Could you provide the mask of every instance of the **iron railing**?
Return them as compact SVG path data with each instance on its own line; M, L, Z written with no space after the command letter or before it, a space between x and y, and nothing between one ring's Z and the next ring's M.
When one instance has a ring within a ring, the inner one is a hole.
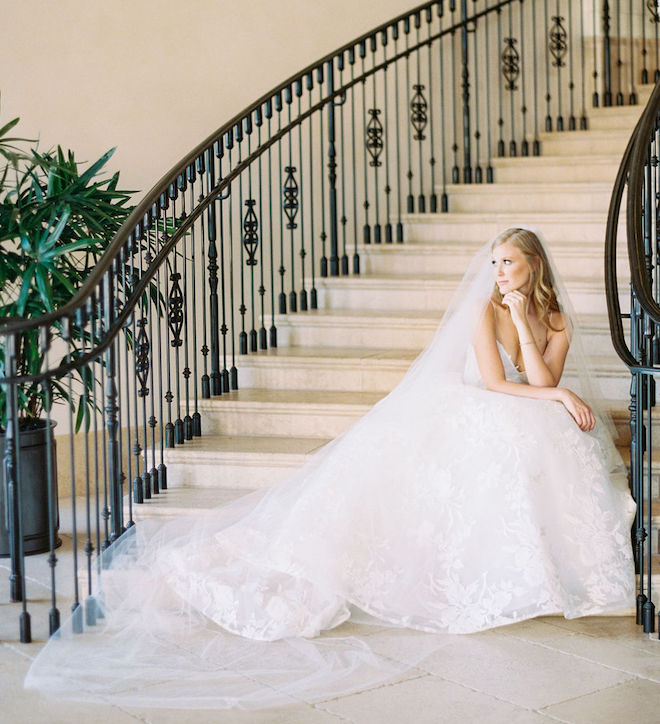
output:
M656 630L653 580L660 557L660 533L657 513L660 509L659 477L654 458L654 432L656 393L655 375L660 374L660 276L658 272L660 255L660 83L657 83L649 101L630 139L617 176L609 211L606 238L605 273L609 320L613 344L619 356L628 367L632 375L630 393L630 472L631 488L637 504L637 512L633 530L633 540L639 584L637 600L637 621L648 634ZM617 246L617 226L626 185L626 227L628 258L630 270L630 312L622 312L620 303L616 252Z
M4 346L4 375L0 380L7 394L2 515L9 540L11 599L21 603L20 640L31 640L30 620L25 585L25 468L19 451L26 434L19 422L17 397L27 384L42 389L47 401L55 380L68 386L82 427L78 435L72 409L45 409L45 425L57 418L65 432L57 444L66 462L73 517L73 612L77 631L94 624L98 614L93 579L101 572L100 553L134 524L134 507L168 487L164 448L183 445L204 432L198 401L239 388L240 359L278 346L278 314L301 313L325 304L319 279L359 273L363 246L404 242L407 214L449 211L451 184L494 182L494 157L541 154L544 132L587 129L586 106L636 103L635 83L659 72L648 67L659 29L625 2L452 0L427 2L361 36L286 80L219 128L168 172L137 206L75 297L65 307L38 319L6 320L0 331ZM48 512L47 550L51 573L50 633L59 627L55 442L50 434L46 439L45 490ZM25 377L16 372L17 356L26 335L38 335L43 362L41 374Z

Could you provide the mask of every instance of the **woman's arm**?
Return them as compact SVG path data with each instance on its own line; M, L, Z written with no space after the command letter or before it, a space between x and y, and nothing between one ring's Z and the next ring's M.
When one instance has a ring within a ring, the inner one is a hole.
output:
M556 384L543 386L518 383L506 380L503 364L498 350L495 332L495 317L492 305L488 304L486 308L474 342L475 353L480 373L485 385L488 390L528 398L558 401L563 404L582 430L592 430L595 424L595 418L592 411L577 395L565 388L558 388ZM566 353L565 351L561 363L562 368Z
M561 377L569 345L568 337L563 331L559 332L550 331L550 335L545 349L542 354L536 344L527 316L527 298L517 290L506 295L503 300L503 304L509 308L512 320L516 328L518 334L524 366L528 381L531 386L557 386ZM558 319L559 326L563 327L563 319Z

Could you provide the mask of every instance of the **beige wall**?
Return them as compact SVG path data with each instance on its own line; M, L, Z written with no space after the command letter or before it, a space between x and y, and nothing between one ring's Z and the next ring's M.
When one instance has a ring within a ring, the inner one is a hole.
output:
M80 159L92 160L112 146L118 146L112 168L121 170L123 187L146 190L190 149L245 106L286 77L363 32L416 5L412 0L113 0L0 0L0 90L2 94L1 122L20 115L20 134L40 138L43 149L58 144L75 149Z

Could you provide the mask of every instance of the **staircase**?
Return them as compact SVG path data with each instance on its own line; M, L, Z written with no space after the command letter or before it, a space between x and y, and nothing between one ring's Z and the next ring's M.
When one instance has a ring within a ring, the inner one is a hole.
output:
M136 516L174 515L183 510L212 507L236 495L283 479L309 456L356 421L396 385L419 352L428 343L472 255L487 240L506 227L522 224L536 225L546 236L584 329L586 346L616 425L620 450L627 458L630 376L611 348L602 277L605 222L613 182L626 143L652 88L641 86L638 106L591 109L588 132L542 133L542 156L495 159L495 184L448 186L449 213L408 215L405 219L405 243L361 246L362 275L317 279L319 310L277 317L279 348L242 357L239 369L240 390L200 402L205 435L166 452L169 490L137 507ZM659 530L657 523L653 532L656 555ZM571 369L566 370L564 381L570 387Z

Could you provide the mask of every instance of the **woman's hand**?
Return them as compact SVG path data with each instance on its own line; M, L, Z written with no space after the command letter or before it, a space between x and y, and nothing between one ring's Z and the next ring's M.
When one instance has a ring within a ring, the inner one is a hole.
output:
M592 431L595 425L595 417L593 411L585 402L569 389L562 388L558 388L558 400L563 404L574 419L582 431Z
M515 326L518 328L521 323L527 323L527 297L519 291L515 290L504 295L502 299L502 304L508 308Z

